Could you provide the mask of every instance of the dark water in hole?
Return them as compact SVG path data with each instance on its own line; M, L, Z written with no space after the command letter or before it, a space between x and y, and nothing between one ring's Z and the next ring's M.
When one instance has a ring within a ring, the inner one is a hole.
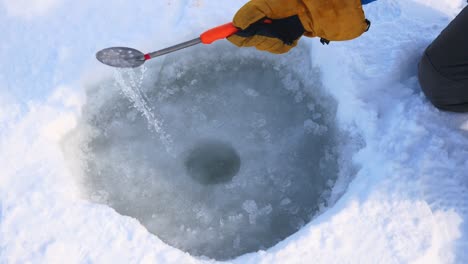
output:
M181 52L149 65L141 90L165 131L172 139L173 154L168 154L157 134L148 128L148 122L121 92L113 80L105 81L89 88L87 94L87 103L83 108L83 116L77 129L63 142L73 146L81 152L80 174L83 190L91 201L108 204L118 212L136 218L151 232L168 244L195 255L223 260L270 247L295 232L308 222L325 202L337 175L336 134L334 123L335 103L320 92L319 75L306 61L308 53L300 48L286 56L279 57L227 48L212 49L195 49L190 52Z
M228 144L221 141L209 140L203 140L191 149L188 152L184 162L187 174L192 178L198 182L205 185L223 183L231 181L234 176L239 172L241 164L241 160L239 155L233 147Z

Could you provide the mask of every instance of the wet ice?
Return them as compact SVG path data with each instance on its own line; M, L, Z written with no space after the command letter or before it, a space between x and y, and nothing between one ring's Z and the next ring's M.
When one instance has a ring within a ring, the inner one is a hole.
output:
M334 102L320 92L318 73L307 63L296 69L288 64L304 51L299 49L284 59L250 52L239 53L235 56L221 47L217 52L208 53L202 49L170 56L157 63L149 65L144 82L139 87L164 132L172 138L170 155L164 141L155 129L148 129L148 116L138 111L116 82L105 82L89 89L87 103L83 108L83 117L73 136L80 134L80 147L86 152L81 182L87 197L93 201L107 204L123 215L135 217L150 231L167 243L195 255L221 259L226 259L271 246L295 232L314 217L324 203L337 174L336 153L336 133L334 123Z

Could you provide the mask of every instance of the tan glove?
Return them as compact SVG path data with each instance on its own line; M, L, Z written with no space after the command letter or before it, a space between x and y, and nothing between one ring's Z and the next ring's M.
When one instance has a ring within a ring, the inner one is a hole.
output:
M241 29L241 31L228 38L230 42L239 47L254 47L260 50L266 51L277 54L286 53L292 48L296 46L299 39L305 31L297 15L300 2L296 0L252 0L242 7L236 14L233 20L233 24L237 27Z
M234 17L233 24L243 30L228 38L228 40L237 46L242 47L255 47L260 50L263 50L278 54L287 52L296 45L298 40L303 34L297 35L300 33L299 23L306 37L319 37L329 41L340 41L353 39L359 36L369 28L369 24L365 17L362 7L361 0L251 0L240 9ZM262 22L265 18L272 19L273 22L271 27L264 26ZM291 37L297 37L292 40ZM287 38L283 39L286 34Z

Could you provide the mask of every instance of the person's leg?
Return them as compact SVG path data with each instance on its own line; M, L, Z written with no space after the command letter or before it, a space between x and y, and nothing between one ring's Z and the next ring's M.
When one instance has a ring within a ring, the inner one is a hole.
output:
M375 1L377 0L361 0L362 5L365 5Z

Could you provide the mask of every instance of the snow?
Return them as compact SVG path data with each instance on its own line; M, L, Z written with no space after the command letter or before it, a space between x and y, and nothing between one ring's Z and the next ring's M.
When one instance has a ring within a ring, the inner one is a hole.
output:
M335 188L335 202L299 231L268 250L247 254L230 261L234 263L350 263L468 263L468 174L468 115L441 112L431 106L421 93L416 76L418 59L423 50L466 3L461 0L380 0L365 6L366 14L373 23L370 31L357 40L321 46L317 39L303 39L300 43L311 51L310 57L303 57L320 69L323 89L337 101L337 125L357 142L343 149L342 163L354 166L343 166ZM3 40L0 46L0 158L2 169L0 176L0 263L44 262L97 263L197 263L214 261L195 257L167 245L150 233L135 219L120 215L108 206L93 203L84 198L77 179L71 172L78 165L65 160L61 146L64 136L75 127L81 115L81 107L87 103L84 88L111 76L111 71L95 61L93 53L102 48L115 45L131 46L143 50L154 50L192 38L204 29L226 22L243 3L197 0L140 1L136 4L129 1L33 1L24 6L25 1L2 1L0 5L0 22ZM245 206L248 210L265 208L248 201ZM304 125L312 129L317 129L312 116Z
M56 6L60 4L60 2L56 0L28 0L30 1L21 0L11 1L7 0L3 0L2 2L10 16L16 16L21 18L30 19L37 16L43 16L52 11Z

